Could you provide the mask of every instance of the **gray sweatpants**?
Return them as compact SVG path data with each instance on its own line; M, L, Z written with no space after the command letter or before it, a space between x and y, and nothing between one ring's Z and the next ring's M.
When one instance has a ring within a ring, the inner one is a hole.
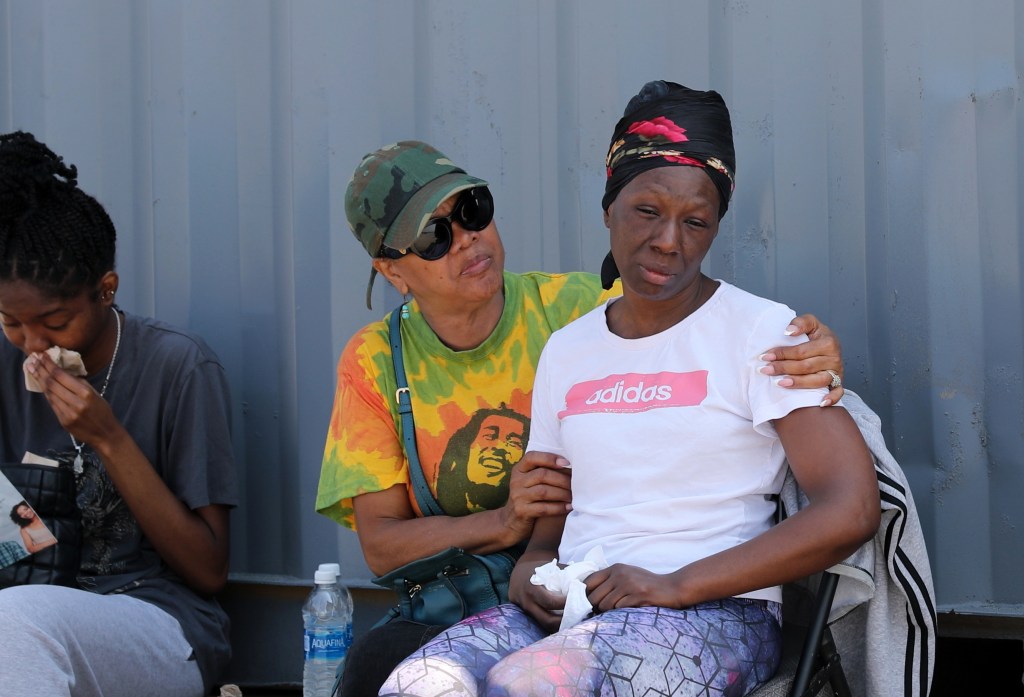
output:
M177 620L152 604L123 595L102 595L57 586L31 585L0 590L0 690L4 694L91 697L157 697L201 697L203 693L201 674Z

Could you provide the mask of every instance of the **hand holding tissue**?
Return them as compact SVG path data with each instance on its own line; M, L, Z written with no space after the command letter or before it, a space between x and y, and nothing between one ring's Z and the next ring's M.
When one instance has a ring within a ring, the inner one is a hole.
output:
M558 631L569 628L589 616L593 609L587 595L585 580L592 573L608 566L601 546L596 546L587 552L582 562L570 562L566 567L560 567L556 559L537 568L530 579L532 584L542 586L550 592L565 597L566 601Z
M74 376L86 376L87 372L80 354L75 351L52 345L46 352L56 365ZM23 367L25 380L25 386L28 391L37 392L44 392L43 387L28 370L28 360L26 360Z

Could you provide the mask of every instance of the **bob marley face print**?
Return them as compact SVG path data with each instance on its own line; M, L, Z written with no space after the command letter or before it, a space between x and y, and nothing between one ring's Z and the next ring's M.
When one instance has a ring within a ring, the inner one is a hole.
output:
M507 499L512 468L522 458L529 435L529 418L502 405L497 409L484 409L476 411L466 424L453 434L443 455L438 472L437 487L437 499L448 515L461 515L502 506Z
M524 425L521 419L497 414L489 414L483 421L475 438L470 445L467 460L467 479L474 484L500 486L508 478L512 466L521 459L525 444L523 440Z

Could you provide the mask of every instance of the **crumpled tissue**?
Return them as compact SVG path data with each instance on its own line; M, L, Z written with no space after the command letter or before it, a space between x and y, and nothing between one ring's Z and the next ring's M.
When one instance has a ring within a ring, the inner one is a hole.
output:
M45 351L57 366L74 376L86 376L87 372L80 354L75 351L56 346L52 346ZM26 390L34 392L44 392L43 387L28 370L28 358L23 365Z
M598 545L587 552L582 562L571 562L563 568L559 566L557 558L537 568L530 579L532 584L542 586L551 592L566 598L559 629L561 631L576 624L591 614L593 608L587 597L585 579L594 572L608 566L602 547Z

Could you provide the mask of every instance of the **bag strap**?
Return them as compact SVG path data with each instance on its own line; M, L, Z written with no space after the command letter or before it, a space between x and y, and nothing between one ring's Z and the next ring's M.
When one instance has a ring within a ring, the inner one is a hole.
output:
M401 421L403 443L409 467L410 477L415 497L420 509L424 515L441 515L445 514L430 490L423 472L418 455L410 392L404 367L400 320L405 303L392 311L389 323L389 337L397 387L395 396Z

